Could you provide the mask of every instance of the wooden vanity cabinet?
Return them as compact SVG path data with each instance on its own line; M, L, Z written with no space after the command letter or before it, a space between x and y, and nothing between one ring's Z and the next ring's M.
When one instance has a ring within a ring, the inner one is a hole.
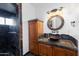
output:
M35 55L48 56L77 56L77 52L76 52L73 50L71 50L59 47L53 45L49 45L42 43L38 43L38 38L42 33L43 35L43 22L37 19L33 20L30 20L28 23L29 27L28 31L29 29L29 48L30 52L34 54Z
M43 35L43 21L41 21L37 19L33 20L30 20L28 23L29 27L28 31L29 29L29 48L30 52L34 54L34 55L38 55L39 54L38 47L39 49L38 44L38 38L42 33Z

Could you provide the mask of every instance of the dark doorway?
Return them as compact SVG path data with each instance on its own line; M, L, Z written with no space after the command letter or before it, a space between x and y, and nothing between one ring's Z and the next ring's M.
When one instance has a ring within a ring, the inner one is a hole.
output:
M20 31L20 29L19 31L21 21L19 17L20 17L19 12L19 5L21 4L13 3L0 3L0 55L3 56L7 56L5 55L10 56L14 55L13 56L21 55L21 51L19 43L20 43L19 40L20 42L19 38L20 39L19 35Z

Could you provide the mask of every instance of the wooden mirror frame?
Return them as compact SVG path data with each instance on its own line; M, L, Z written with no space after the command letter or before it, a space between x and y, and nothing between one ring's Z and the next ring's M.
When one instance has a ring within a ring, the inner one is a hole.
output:
M58 30L62 28L64 24L64 18L63 17L59 15L54 15L56 16L52 16L48 19L47 24L48 28L52 30ZM57 28L51 28L49 25L49 21L54 17L60 17L62 22L60 26Z

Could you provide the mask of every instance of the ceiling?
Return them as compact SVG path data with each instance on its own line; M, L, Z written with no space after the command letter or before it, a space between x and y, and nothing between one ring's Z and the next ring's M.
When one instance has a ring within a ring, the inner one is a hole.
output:
M0 17L16 17L16 13L17 15L16 10L17 4L13 3L0 3Z
M30 3L35 7L42 7L51 6L60 5L60 3Z
M0 9L13 13L16 13L16 9L13 4L9 3L0 3Z
M74 6L77 6L75 7L79 6L79 4L77 3L31 3L29 4L33 4L31 5L37 8L48 7L59 7L59 6L71 8Z
M8 11L6 12L16 13L16 6L15 8L14 4L8 3L0 3L0 9L3 10Z

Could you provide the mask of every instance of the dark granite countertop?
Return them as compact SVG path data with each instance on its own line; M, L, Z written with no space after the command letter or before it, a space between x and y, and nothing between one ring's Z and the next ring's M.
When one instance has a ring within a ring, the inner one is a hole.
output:
M63 48L73 50L77 51L77 47L75 45L72 41L68 40L59 39L59 41L51 41L47 39L49 38L41 38L43 39L38 39L38 42L41 43L51 45Z

